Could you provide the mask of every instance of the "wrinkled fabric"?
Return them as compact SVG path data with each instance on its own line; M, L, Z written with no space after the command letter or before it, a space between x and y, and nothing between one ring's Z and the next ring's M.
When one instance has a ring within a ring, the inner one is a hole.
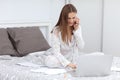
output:
M73 62L73 63L77 62L75 60L76 56L78 56L78 50L80 51L84 46L84 41L82 35L81 26L79 26L79 28L75 31L73 31L72 39L71 42L70 42L67 44L66 44L62 41L61 32L59 32L57 28L58 27L54 28L52 35L51 33L51 37L52 41L51 39L52 45L51 44L52 48L50 48L50 49L46 51L46 55L47 55L45 58L45 64L48 63L53 63L53 68L55 64L56 66L56 62L54 65L54 59L53 61L49 58L50 59L49 61L47 56L50 55L54 56L58 59L56 60L61 64L58 64L58 66L61 65L64 67L66 67L69 63ZM50 66L48 65L46 66L52 67L50 64ZM46 59L47 57L47 61Z
M53 75L48 75L41 73L36 73L29 71L32 69L36 69L38 68L28 67L17 65L16 64L20 62L27 62L25 61L31 62L37 64L39 64L40 66L41 62L41 57L40 57L33 55L26 55L28 56L20 57L16 57L4 56L0 56L0 80L66 80L64 79L73 80L120 80L120 72L111 72L111 75L102 77L72 77L69 73ZM114 57L112 66L120 67L120 57ZM63 76L67 75L66 76L66 77Z

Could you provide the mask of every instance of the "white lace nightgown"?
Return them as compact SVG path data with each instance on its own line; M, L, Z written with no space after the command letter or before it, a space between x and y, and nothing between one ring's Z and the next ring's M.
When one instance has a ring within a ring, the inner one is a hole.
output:
M76 63L76 60L75 60L77 57L79 53L77 52L80 50L84 47L84 41L82 36L81 27L80 25L79 27L75 32L74 30L71 42L69 42L69 45L65 44L62 40L60 31L59 33L56 28L54 28L53 33L51 35L51 40L52 38L51 42L52 42L51 48L46 51L44 55L45 55L44 60L44 64L49 67L62 67L60 66L65 67L70 63L72 63L70 62Z

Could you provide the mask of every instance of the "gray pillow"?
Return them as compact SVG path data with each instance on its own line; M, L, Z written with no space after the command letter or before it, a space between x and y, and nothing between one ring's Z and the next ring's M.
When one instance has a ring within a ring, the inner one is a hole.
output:
M42 33L39 28L40 27L21 27L17 28L7 28L7 30L12 40L13 44L15 48L18 52L20 55L21 56L28 55L26 54L39 51L43 51L49 49L50 47L48 43L44 37Z
M17 53L14 48L13 45L12 46L10 39L9 41L9 37L6 29L2 28L0 30L0 55L9 55L16 56L17 54Z

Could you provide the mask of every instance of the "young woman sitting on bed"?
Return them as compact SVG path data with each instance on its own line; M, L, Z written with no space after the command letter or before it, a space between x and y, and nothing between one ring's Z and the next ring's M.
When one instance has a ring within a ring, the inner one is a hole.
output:
M82 37L81 28L79 21L79 18L75 15L77 15L77 11L74 5L70 4L66 4L62 9L59 19L56 25L53 29L51 33L52 41L52 48L48 49L45 54L44 60L44 64L49 67L69 67L73 69L76 69L77 65L76 66L75 62L76 64L75 59L78 53L78 50L81 50L84 46L84 42Z

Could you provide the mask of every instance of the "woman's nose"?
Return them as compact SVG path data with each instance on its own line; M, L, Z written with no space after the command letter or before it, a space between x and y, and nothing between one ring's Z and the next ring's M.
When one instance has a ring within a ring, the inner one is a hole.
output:
M70 22L73 23L74 21L74 19L70 19Z

